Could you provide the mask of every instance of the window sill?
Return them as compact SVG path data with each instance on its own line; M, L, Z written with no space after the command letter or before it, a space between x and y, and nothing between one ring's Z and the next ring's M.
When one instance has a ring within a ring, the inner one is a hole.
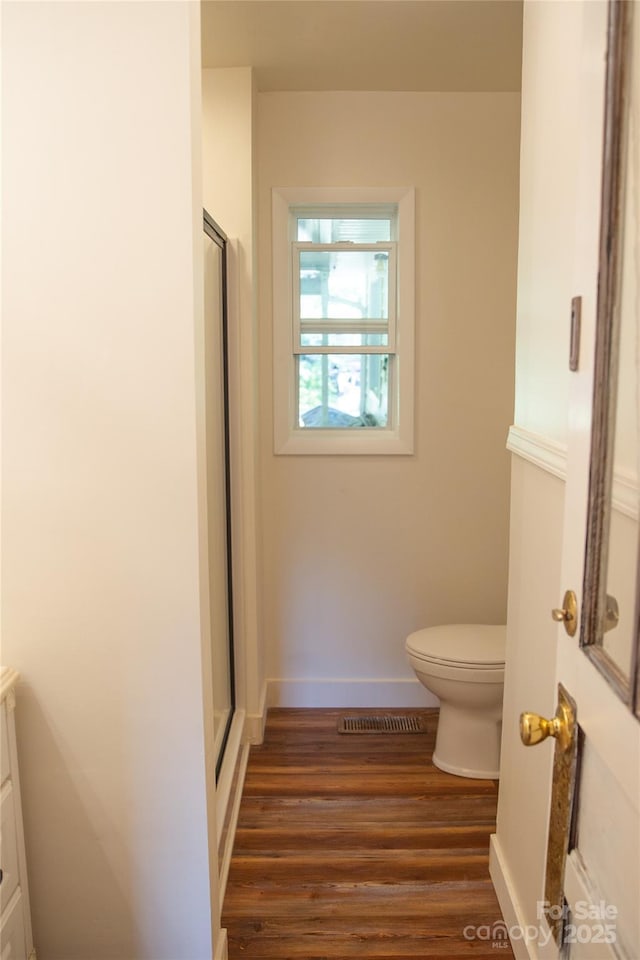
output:
M350 430L345 431L313 429L315 430L293 430L280 442L275 438L275 455L413 455L413 442L391 430L369 430L365 432Z

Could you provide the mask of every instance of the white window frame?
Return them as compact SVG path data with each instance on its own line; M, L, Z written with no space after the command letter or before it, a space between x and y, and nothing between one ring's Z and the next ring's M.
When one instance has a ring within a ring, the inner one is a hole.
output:
M274 450L275 454L402 454L412 454L414 449L415 228L415 192L413 188L274 188L272 193ZM335 215L332 206L397 205L397 280L395 311L395 345L391 341L384 351L394 356L393 371L389 386L389 428L303 429L296 425L296 353L301 351L295 343L294 292L295 279L292 275L292 246L297 238L291 236L291 209L297 206L327 206L327 216Z

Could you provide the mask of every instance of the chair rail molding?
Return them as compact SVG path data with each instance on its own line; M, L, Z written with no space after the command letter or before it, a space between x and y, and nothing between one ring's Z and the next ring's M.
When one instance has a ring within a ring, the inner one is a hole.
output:
M509 429L506 447L509 451L532 463L566 482L567 464L567 445L513 424Z
M566 482L567 472L567 448L565 444L513 424L509 429L506 447L512 453L526 460L562 480ZM637 474L625 469L614 469L612 496L612 505L614 509L634 520L638 519L639 511L639 490Z

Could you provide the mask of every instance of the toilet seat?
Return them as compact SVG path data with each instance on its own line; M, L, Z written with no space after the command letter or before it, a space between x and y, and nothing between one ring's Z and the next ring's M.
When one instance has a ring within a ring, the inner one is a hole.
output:
M504 667L505 660L506 630L505 625L470 625L460 624L424 628L411 634L406 641L406 651L418 660L446 667L478 671L485 670L495 671Z

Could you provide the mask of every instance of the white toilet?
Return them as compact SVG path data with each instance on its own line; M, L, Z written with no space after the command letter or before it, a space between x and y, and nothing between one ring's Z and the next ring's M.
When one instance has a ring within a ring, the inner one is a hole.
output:
M430 627L414 632L407 638L405 646L409 661L421 683L441 700L433 763L446 772L465 777L495 779L499 778L500 748L506 633L505 625L485 625L464 624Z

